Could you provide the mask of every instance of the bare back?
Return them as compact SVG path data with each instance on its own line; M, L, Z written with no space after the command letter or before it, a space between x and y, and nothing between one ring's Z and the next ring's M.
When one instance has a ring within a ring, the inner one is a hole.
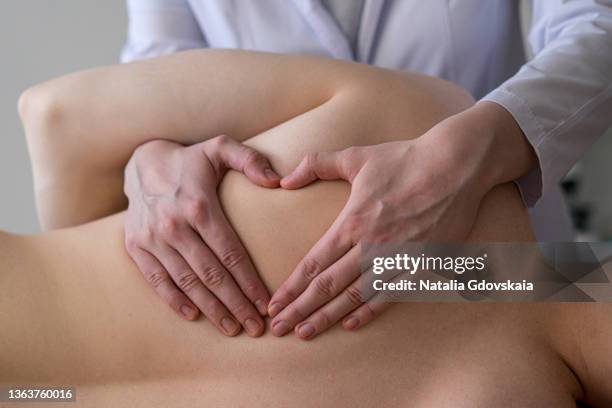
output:
M270 336L226 338L205 321L187 322L177 318L157 297L124 251L121 214L85 225L35 237L1 235L0 314L0 384L76 384L79 402L84 406L112 406L130 401L130 406L254 405L271 406L493 406L497 405L536 406L572 406L582 391L566 360L572 356L572 332L565 329L578 306L550 304L398 304L366 328L352 334L336 327L312 342ZM267 190L254 186L238 173L228 173L220 189L223 206L268 287L274 291L332 222L349 195L349 185L339 182L321 182L299 191ZM447 106L449 98L435 106L425 107L417 90L410 99L403 97L377 126L359 109L365 109L352 98L337 98L247 141L269 156L280 173L286 173L308 152L415 137L441 119L470 104L463 95L455 95L454 108ZM532 240L527 213L514 186L506 185L498 187L486 196L470 238L474 240ZM335 122L338 111L349 109L356 122L349 124ZM437 103L429 97L425 103Z

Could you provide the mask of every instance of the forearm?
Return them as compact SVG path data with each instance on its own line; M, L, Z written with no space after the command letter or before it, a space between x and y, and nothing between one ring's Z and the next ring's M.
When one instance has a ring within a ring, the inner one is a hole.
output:
M612 95L612 0L539 0L533 2L532 24L529 39L530 47L534 55L519 71L484 98L505 107L515 118L538 157L538 164L526 178L518 180L527 205L535 205L541 196L556 188L559 182L590 147L611 126Z
M236 51L198 50L130 64L100 68L73 74L41 84L25 92L22 98L22 114L28 126L33 115L47 122L47 130L61 132L63 144L74 151L87 142L87 150L96 150L97 161L106 168L125 163L136 146L151 139L168 139L189 145L227 131L236 139L243 139L271 127L320 104L331 95L347 66L328 60Z
M320 105L330 98L360 70L356 65L321 59L232 51L199 50L131 64L101 68L78 73L44 83L26 91L20 101L20 111L26 131L31 155L41 221L44 228L57 228L84 222L120 209L125 205L122 193L122 170L136 147L150 140L165 139L185 144L193 144L224 133L243 140Z
M32 158L39 213L44 228L56 228L82 223L122 209L125 205L122 189L124 168L135 148L148 141L162 139L190 145L224 133L238 140L244 140L324 104L342 94L350 94L354 103L362 106L369 127L375 124L393 133L393 123L407 114L401 108L405 99L418 93L426 108L415 110L420 116L441 119L449 106L469 106L473 99L464 92L449 92L449 88L459 89L447 82L413 74L400 74L387 70L329 59L236 51L198 50L131 64L97 69L70 75L38 86L27 91L21 99L20 110L25 126ZM394 104L398 113L388 121L378 121L377 109L384 111L389 104Z

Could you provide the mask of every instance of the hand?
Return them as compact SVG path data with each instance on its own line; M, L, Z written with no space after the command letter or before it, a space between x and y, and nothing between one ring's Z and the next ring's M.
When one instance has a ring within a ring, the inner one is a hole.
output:
M266 314L269 295L240 241L223 213L217 194L217 188L228 168L243 172L252 182L265 187L278 187L280 178L272 169L267 159L256 151L225 136L219 137L188 147L165 141L154 141L138 147L126 168L125 191L129 201L125 224L126 245L128 252L146 278L166 303L182 317L189 320L197 318L200 310L224 335L235 336L242 325L250 336L259 336L265 331L262 316Z
M520 130L508 113L499 106L479 105L475 108L445 120L417 139L363 147L354 147L338 152L309 154L295 170L281 181L282 187L288 189L300 188L318 179L326 180L343 179L352 184L352 190L347 203L331 227L300 263L288 279L272 297L269 310L273 335L282 336L293 328L300 338L311 339L342 319L344 328L351 330L361 328L388 307L387 303L372 300L375 293L364 293L365 284L360 272L360 245L364 243L423 241L439 238L445 241L464 240L471 230L481 199L495 185L519 176L516 172L528 172L531 156L508 156L516 164L523 164L526 168L506 172L501 161L490 150L498 136L491 123L500 123L507 129ZM515 143L515 147L528 155L532 152L524 140ZM512 140L505 133L502 144Z

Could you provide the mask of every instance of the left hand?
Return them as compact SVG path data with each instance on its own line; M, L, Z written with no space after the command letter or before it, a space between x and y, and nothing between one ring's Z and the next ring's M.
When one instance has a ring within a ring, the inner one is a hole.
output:
M269 310L273 335L282 336L294 328L297 336L303 339L311 339L342 319L344 328L351 330L361 328L387 308L387 304L365 297L360 279L360 247L362 243L422 241L440 238L448 241L465 239L471 230L482 198L495 185L513 178L529 168L508 170L496 160L508 155L507 150L492 153L491 146L500 147L510 139L506 133L503 143L495 143L497 135L487 124L500 123L508 129L521 129L503 107L477 104L478 110L469 110L445 120L417 139L360 147L352 147L339 152L308 154L295 170L280 181L283 188L296 190L318 179L325 180L345 179L353 186L347 203L331 227L303 259L288 279L273 295ZM515 140L512 146L527 155L526 160L531 160L531 150L526 140ZM519 155L511 157L515 164L523 164ZM489 116L480 116L483 108Z

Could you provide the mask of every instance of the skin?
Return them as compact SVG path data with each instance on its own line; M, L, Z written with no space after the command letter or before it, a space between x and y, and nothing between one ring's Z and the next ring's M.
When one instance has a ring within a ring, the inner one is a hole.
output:
M230 340L205 321L191 322L176 318L142 277L123 247L122 215L39 236L22 237L0 234L1 271L0 328L1 384L70 384L77 387L78 406L99 407L125 404L135 407L214 406L373 406L462 406L481 407L506 405L571 407L584 394L568 365L580 367L580 351L606 356L609 321L603 313L580 305L540 304L399 304L357 333L348 333L337 326L309 343L294 337L277 338L269 333L255 340L243 334ZM349 195L347 186L340 183L321 183L298 192L260 189L237 174L230 173L222 185L221 201L270 290L276 289L307 250L329 226ZM503 211L509 226L516 228L521 211L514 188L497 190L486 207L495 212ZM588 353L590 378L602 381L601 364ZM588 343L576 336L582 330L592 334L596 323L601 330ZM300 219L299 214L316 215L308 220ZM486 216L481 220L495 220L502 225L507 222ZM591 390L604 393L599 385Z
M492 103L481 103L443 121L415 140L395 142L347 149L334 152L318 152L305 157L297 168L281 181L282 188L299 189L317 180L347 180L352 186L351 197L333 225L308 253L282 287L273 296L270 306L273 333L280 336L295 328L296 334L305 339L313 338L344 317L342 325L347 329L354 330L364 326L382 312L389 305L364 299L354 302L341 296L324 308L318 309L329 300L313 296L312 280L319 275L343 282L343 286L353 290L360 285L359 254L358 247L365 243L423 241L427 240L460 241L467 237L483 196L502 180L509 181L512 177L501 175L495 156L476 147L487 144L487 139L481 132L489 130L486 117L476 111L486 110L489 115L502 108ZM512 131L519 129L515 122L498 114L497 123ZM516 155L516 163L521 164L521 155ZM513 136L504 135L507 141Z
M344 327L350 330L359 329L377 317L388 305L366 299L356 302L340 297L334 300L333 305L320 310L323 300L311 296L313 278L321 274L345 283L345 287L353 288L359 285L358 251L354 249L366 242L397 242L435 240L464 240L470 231L482 199L487 192L497 185L517 179L532 170L537 163L534 153L516 122L502 106L490 102L481 102L458 114L444 120L415 140L368 146L333 152L318 152L306 157L295 170L281 181L282 188L293 189L301 188L318 179L327 180L342 179L352 184L352 192L349 201L334 224L313 247L270 301L269 313L273 318L272 329L274 334L281 336L293 329L304 339L313 338L341 319Z
M397 305L358 333L347 333L336 326L309 343L293 337L276 338L269 333L256 340L243 335L228 340L206 321L189 322L176 318L142 277L123 246L123 220L121 215L39 236L17 236L0 233L0 311L0 329L4 335L0 338L0 384L75 384L80 407L105 407L129 402L132 407L218 405L285 406L388 406L439 407L449 406L483 407L503 405L572 407L576 399L586 399L596 406L606 406L612 395L606 388L610 365L608 340L612 332L609 305L555 304L406 303ZM262 189L238 172L228 172L220 186L220 201L270 291L276 290L308 250L333 223L350 195L350 188L345 182L320 182L296 191ZM367 140L368 135L351 126L332 137L312 137L312 132L325 130L316 123L334 124L334 120L316 122L307 113L246 143L274 158L272 162L281 174L287 174L305 154L327 146L339 148L355 135ZM486 196L472 232L472 240L533 240L526 211L514 186L500 186ZM324 118L335 119L344 103L336 103L316 112ZM407 117L407 131L420 122Z
M228 336L237 332L223 325L224 321L247 323L253 321L260 326L247 330L253 335L261 334L261 320L254 310L264 311L268 298L248 258L218 209L214 186L218 178L205 168L205 162L182 159L201 156L184 154L167 143L151 141L163 139L189 145L226 133L240 141L308 111L314 111L339 99L352 99L361 107L354 112L340 113L341 117L357 114L363 115L363 130L382 130L399 139L414 135L402 134L393 125L402 115L408 99L417 95L432 103L415 113L436 122L469 106L472 98L449 83L424 76L411 75L333 60L236 51L198 50L155 60L76 73L31 88L22 95L19 105L31 154L38 210L43 228L54 229L86 222L125 208L124 189L130 201L126 229L129 253L135 257L145 276L164 276L163 299L183 318L193 318L193 314L183 314L181 309L197 306ZM197 205L213 208L215 216L205 225L189 216L184 208L193 207L194 196ZM370 103L378 100L394 104L393 115L384 115L385 105L362 105L366 95ZM211 289L219 279L203 280L204 270L219 276L232 276ZM124 169L136 148L135 157L126 172L147 177L127 177L124 184ZM457 90L447 100L433 96L450 88ZM208 194L194 190L194 180L201 180ZM197 266L189 252L199 253L204 261ZM227 294L234 293L237 284L245 295L237 299ZM266 169L265 159L255 156L261 172ZM226 150L226 159L240 162L239 158ZM189 169L186 177L178 177L180 169ZM189 78L209 78L196 84ZM227 111L242 113L229 119ZM184 288L186 282L192 293L186 295ZM302 73L299 81L294 81L296 72ZM269 179L271 188L277 181Z
M278 185L279 177L272 170L267 160L253 149L224 135L187 148L173 143L161 141L146 144L138 148L127 166L125 190L130 202L126 216L126 248L147 279L155 288L160 297L178 313L189 320L197 318L199 310L226 335L233 336L239 332L242 325L250 336L257 337L263 333L264 325L259 313L265 315L269 296L240 241L227 221L217 197L217 188L225 173L230 169L241 171L260 186L274 187ZM141 165L142 156L148 159L158 156L158 166L153 169ZM201 237L208 237L205 244Z
M311 343L266 335L257 341L244 336L229 340L222 337L211 324L179 320L156 299L156 295L130 260L124 248L122 215L100 221L39 236L19 237L0 233L0 258L2 262L0 309L10 312L1 314L0 383L15 382L34 384L52 381L79 385L79 402L84 406L110 406L129 399L131 406L251 405L384 406L493 406L512 403L518 406L572 406L577 398L602 407L611 402L609 338L612 334L609 305L531 304L398 304L358 334L349 334L334 327ZM451 85L408 74L388 88L398 91L397 109L381 109L382 121L374 123L357 100L372 96L372 89L354 89L355 94L342 94L248 141L248 145L270 158L271 165L283 176L289 174L305 155L416 137L445 117L462 110L472 102L461 91ZM320 182L296 191L259 188L238 172L228 172L219 188L221 205L269 290L276 290L299 261L333 223L352 193L346 182ZM514 186L504 184L485 195L469 238L479 241L532 240L527 213ZM72 203L79 218L87 209L89 195ZM114 195L100 195L102 208L112 207Z
M201 309L225 335L235 335L237 320L254 336L262 334L263 324L259 314L266 314L269 296L241 244L219 210L215 187L218 183L221 172L213 172L199 160L186 163L185 157L202 157L182 153L167 143L159 142L137 148L154 139L170 139L188 146L226 132L240 141L327 101L341 84L340 76L347 69L334 64L260 54L250 54L219 51L199 51L157 60L78 73L37 86L24 92L20 100L19 109L26 131L33 167L37 204L42 227L46 230L65 227L89 221L125 208L123 189L130 200L126 226L126 242L130 255L138 262L145 277L162 276L162 287L157 286L163 300L185 319L193 319ZM257 178L257 173L271 170L262 156L241 157L235 154L240 148L217 151L237 167L252 168L257 182L271 187L278 186L278 177ZM291 82L289 72L297 70L302 62L313 68L304 78L311 91L305 91L299 86L282 87L300 98L287 102L279 85ZM185 208L212 208L215 214L204 221L189 216ZM262 116L253 99L275 108ZM211 80L197 86L185 79L203 75ZM230 110L243 112L239 118L228 118L223 113ZM205 270L211 276L229 276L229 279L202 279ZM124 169L135 149L135 154L126 170L128 176L124 187ZM186 168L192 169L187 177L176 176ZM168 92L165 83L173 83L173 92ZM174 226L181 228L182 235L175 234ZM83 125L91 129L86 134L82 133ZM236 284L244 294L236 295ZM246 166L244 159L253 161L253 165ZM177 180L190 185L176 186ZM199 253L196 261L189 253ZM327 79L318 84L324 74ZM109 116L119 120L108 121Z

